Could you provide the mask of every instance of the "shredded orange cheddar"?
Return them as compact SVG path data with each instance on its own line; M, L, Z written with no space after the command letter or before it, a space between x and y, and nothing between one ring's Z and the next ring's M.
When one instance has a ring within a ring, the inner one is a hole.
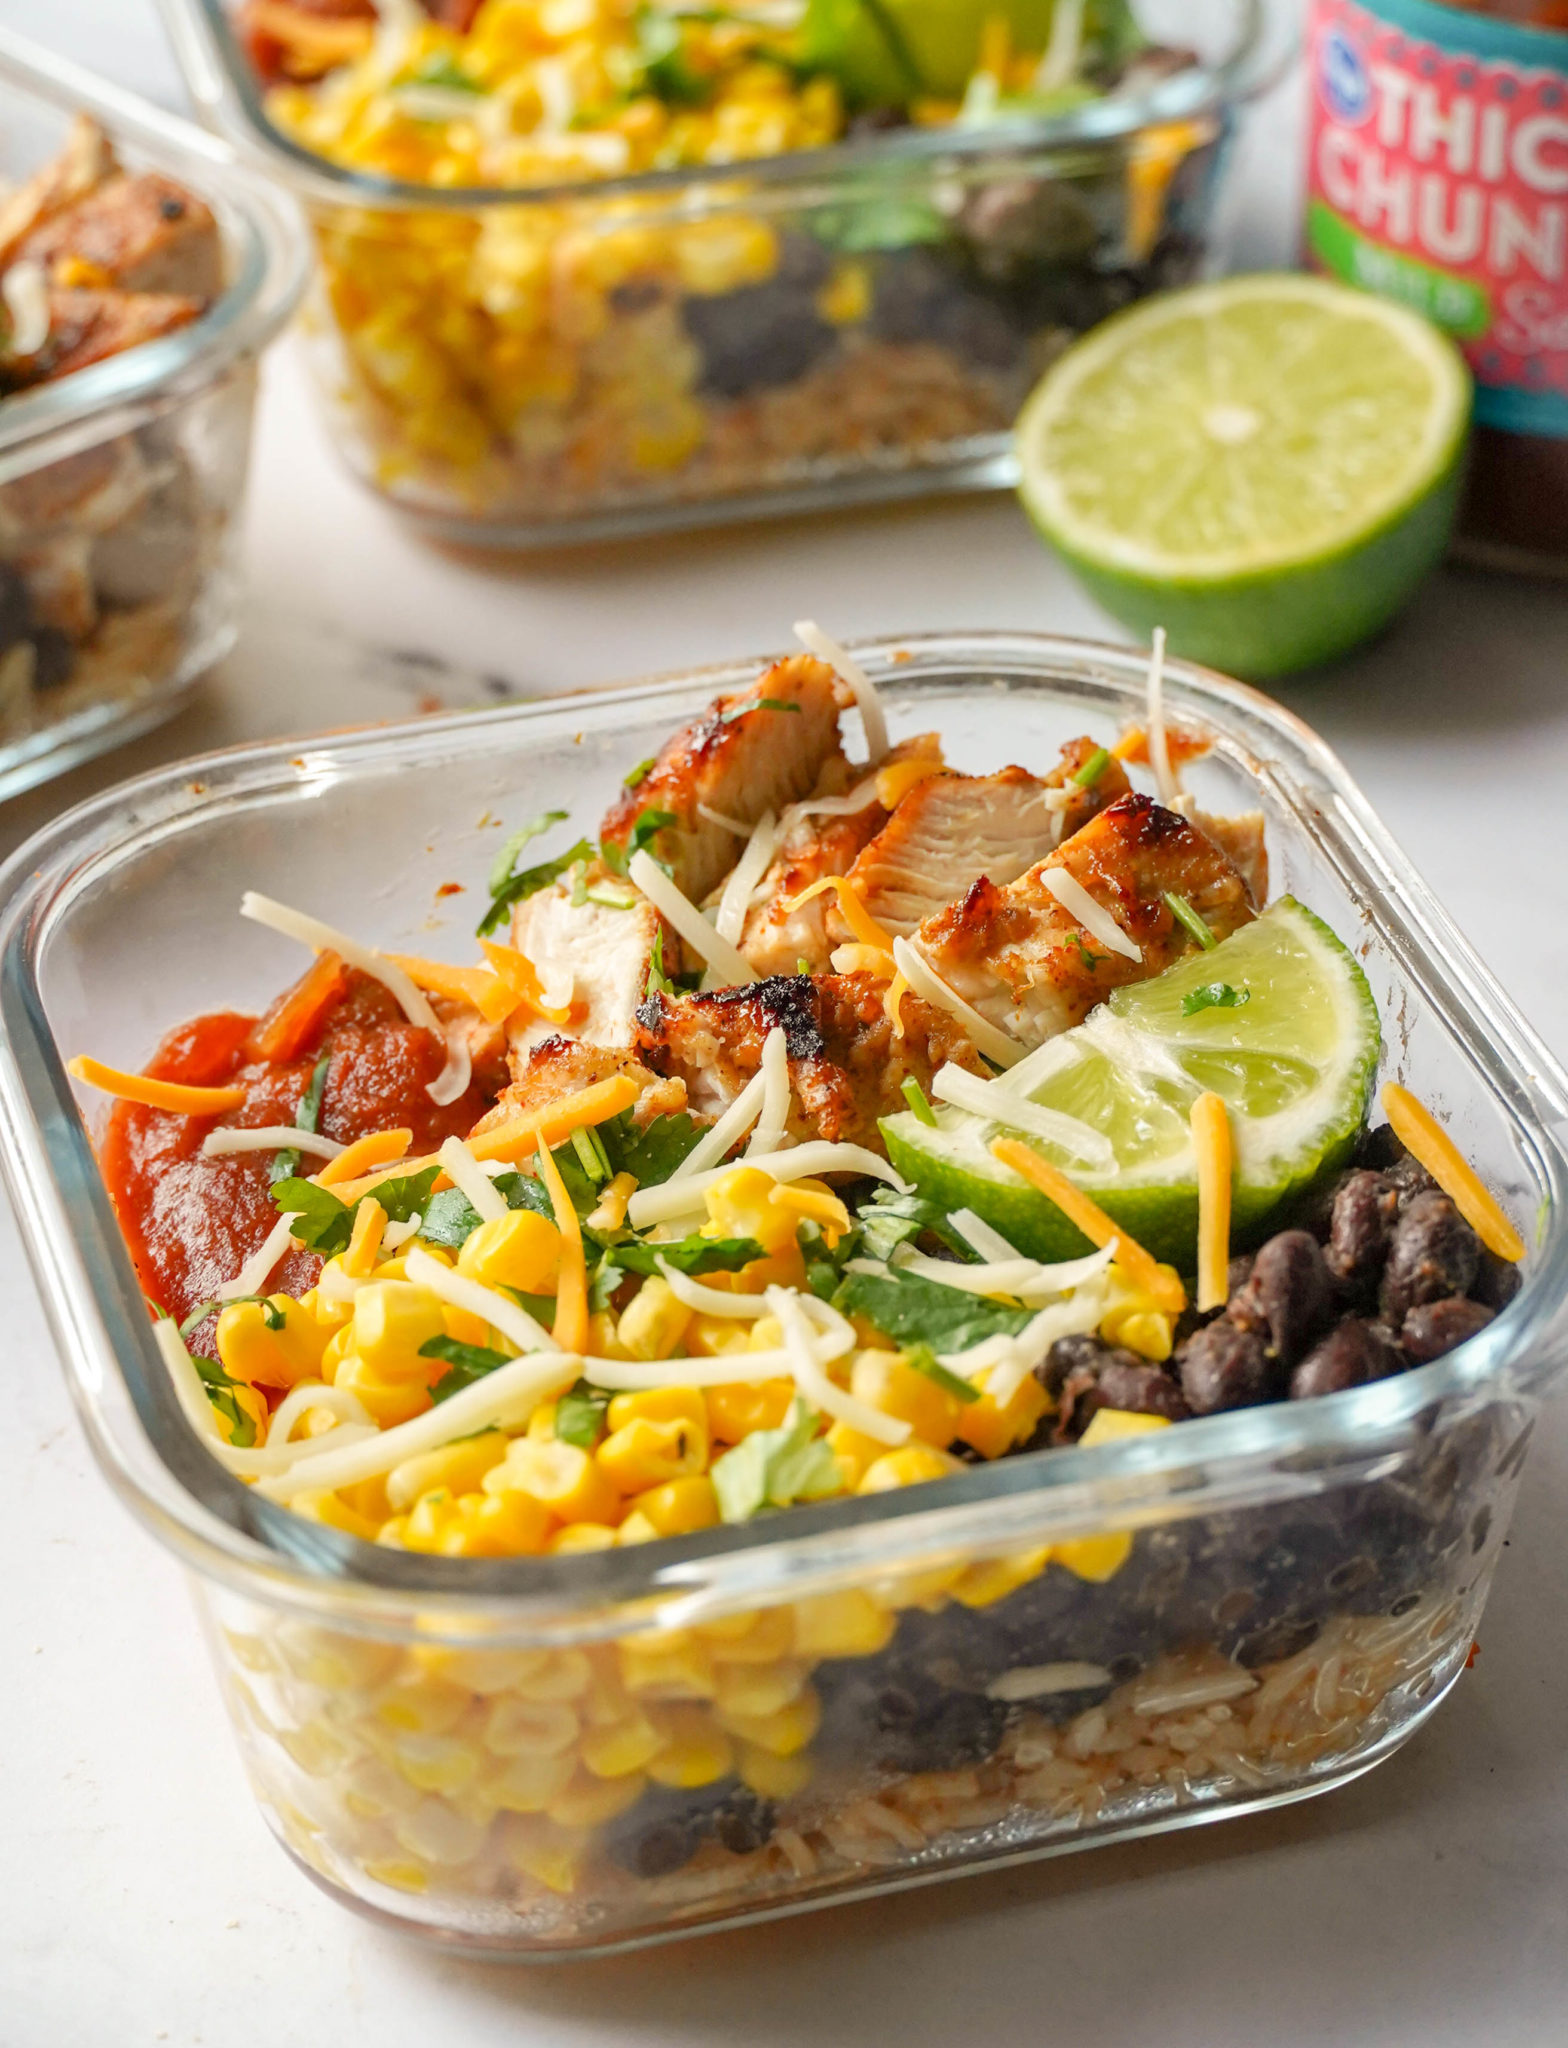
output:
M783 905L789 914L828 890L836 891L839 907L855 938L861 944L878 948L892 957L893 937L872 917L857 890L846 876L822 877Z
M558 1344L567 1352L581 1353L587 1348L588 1314L585 1256L580 1225L573 1205L548 1147L540 1146L538 1156L539 1173L549 1193L561 1244L556 1313L553 1332Z
M1505 1260L1516 1263L1525 1256L1526 1245L1488 1189L1420 1100L1399 1084L1389 1082L1382 1091L1382 1105L1396 1136L1446 1193L1489 1250Z
M320 1185L335 1188L364 1176L369 1170L402 1160L412 1141L412 1129L400 1128L370 1133L347 1145L342 1153L328 1162L315 1177Z
M493 1001L496 978L490 970L475 967L465 968L416 956L389 953L386 958L405 971L421 990L463 1003L485 1014L484 1006L487 999Z
M598 1125L633 1105L639 1093L635 1082L629 1075L617 1075L469 1136L466 1142L475 1159L516 1161L526 1157L542 1141L549 1147L559 1143L576 1129Z
M213 1115L238 1108L246 1101L246 1090L240 1085L208 1087L172 1082L120 1071L88 1056L79 1056L67 1064L72 1077L94 1088L139 1105L191 1116Z
M1131 1283L1148 1294L1162 1313L1179 1314L1186 1305L1186 1296L1179 1280L1163 1269L1142 1246L1054 1166L1021 1141L1002 1138L992 1142L990 1152L1053 1202L1097 1248L1117 1240L1115 1260Z
M510 994L510 1009L522 1003L550 1022L562 1025L574 1020L574 1013L587 1008L575 1003L562 1007L546 1005L537 970L527 956L518 949L483 937L480 944L497 979Z
M1226 1104L1218 1094L1206 1091L1193 1103L1190 1118L1196 1160L1199 1206L1197 1274L1197 1306L1200 1312L1223 1307L1228 1297L1228 1274L1231 1207L1232 1147Z
M884 1012L896 1037L903 1039L904 1029L901 1013L902 1000L910 991L910 985L901 970L893 975L884 998Z
M943 771L945 765L939 748L932 752L916 754L902 760L890 763L877 771L876 780L877 802L891 812L910 790Z
M354 1278L367 1278L373 1269L387 1220L387 1212L373 1195L361 1202L355 1211L350 1242L342 1257L342 1269Z

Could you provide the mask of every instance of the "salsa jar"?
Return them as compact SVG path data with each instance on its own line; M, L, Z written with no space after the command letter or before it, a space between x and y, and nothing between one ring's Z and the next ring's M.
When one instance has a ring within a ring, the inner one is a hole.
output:
M1476 380L1475 427L1468 485L1460 520L1460 549L1474 560L1529 571L1568 573L1568 7L1559 0L1311 0L1308 52L1310 103L1305 254L1311 266L1415 308L1449 331L1465 350Z

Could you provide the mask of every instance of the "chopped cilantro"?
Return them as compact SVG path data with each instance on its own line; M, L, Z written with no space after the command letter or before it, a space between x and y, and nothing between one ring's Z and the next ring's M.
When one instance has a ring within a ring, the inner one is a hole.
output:
M318 1131L320 1111L330 1064L330 1054L324 1052L314 1067L294 1117L295 1128L313 1134ZM275 1153L269 1173L269 1182L276 1182L297 1175L302 1157L297 1149L290 1147Z
M599 853L605 864L616 874L625 877L631 860L638 851L650 850L653 839L663 830L679 822L674 812L653 807L645 807L635 818L624 845L617 841L607 840L600 842ZM668 863L660 863L668 871Z
M656 763L657 756L650 756L639 762L623 779L622 787L630 789L634 787L644 779Z
M974 1260L974 1250L951 1225L947 1211L937 1203L914 1192L901 1193L882 1186L860 1209L858 1218L862 1248L867 1256L886 1261L898 1245L928 1232L965 1262Z
M687 60L682 22L661 8L645 7L638 10L634 20L636 59L646 91L668 104L688 105L701 104L709 95L709 85Z
M594 1388L581 1379L556 1402L554 1432L558 1440L585 1450L591 1449L600 1434L610 1397L607 1391Z
M420 1346L419 1355L445 1362L450 1369L431 1387L431 1400L438 1404L512 1361L509 1355L487 1347L467 1344L446 1335L437 1335Z
M480 1224L482 1220L459 1189L451 1188L432 1195L423 1211L419 1234L426 1242L453 1248L459 1248ZM548 1192L536 1178L518 1172L499 1175L492 1184L512 1208L533 1210L548 1217L553 1214Z
M901 1091L910 1109L919 1122L929 1127L936 1127L937 1119L924 1089L914 1075L905 1078L901 1085Z
M765 1509L785 1507L797 1501L824 1498L844 1491L843 1468L825 1440L817 1434L818 1418L798 1396L781 1428L753 1431L711 1465L710 1474L725 1523L743 1523Z
M588 1293L590 1311L596 1314L609 1312L613 1306L614 1297L627 1271L618 1262L618 1246L607 1251L590 1275Z
M684 1111L656 1116L639 1128L630 1109L596 1127L615 1172L630 1172L643 1187L664 1183L700 1140L705 1128Z
M354 1214L359 1204L345 1205L331 1190L305 1178L291 1177L273 1184L270 1193L279 1210L297 1215L292 1234L297 1241L328 1259L346 1249L352 1235ZM433 1164L417 1173L390 1177L380 1180L371 1191L391 1221L406 1221L427 1209L439 1167Z
M847 1314L861 1316L899 1345L925 1344L951 1352L964 1351L996 1334L1018 1335L1033 1318L1030 1310L1010 1309L992 1301L914 1275L846 1273L835 1296L835 1305Z
M802 708L800 704L792 701L764 697L752 703L740 705L720 714L720 722L725 724L736 721L758 711L773 711L799 714Z
M1225 982L1216 982L1191 990L1182 999L1182 1013L1188 1017L1210 1007L1233 1008L1242 1006L1250 1000L1250 990L1237 988Z
M1176 919L1205 951L1214 949L1217 942L1211 929L1185 897L1175 892L1165 891L1164 900Z
M1084 965L1092 974L1103 957L1091 952L1081 933L1075 930L1070 930L1065 935L1069 942L1077 946Z
M230 1425L229 1441L235 1448L250 1448L256 1444L255 1419L237 1402L236 1391L242 1384L229 1376L218 1360L192 1354L192 1360L212 1406Z
M1111 759L1109 751L1102 746L1095 749L1074 773L1071 779L1077 786L1086 789L1092 788L1103 774Z
M650 954L643 995L645 1001L657 994L673 993L675 984L663 969L663 926L656 930Z
M427 56L402 82L437 87L447 90L471 93L478 96L483 94L483 88L460 67L448 52Z
M906 1349L902 1354L904 1363L928 1378L951 1396L966 1405L978 1401L981 1392L969 1382L942 1365L928 1344L917 1344Z
M525 845L567 818L565 810L552 810L541 814L507 839L495 860L488 883L491 904L476 929L481 937L500 929L512 905L553 884L577 862L593 859L596 850L591 842L583 838L558 856L520 871L515 864Z
M658 1273L657 1260L663 1259L676 1271L693 1276L716 1271L735 1271L766 1256L763 1245L751 1238L710 1238L694 1233L684 1238L665 1243L625 1242L613 1248L614 1259L623 1270L644 1276Z

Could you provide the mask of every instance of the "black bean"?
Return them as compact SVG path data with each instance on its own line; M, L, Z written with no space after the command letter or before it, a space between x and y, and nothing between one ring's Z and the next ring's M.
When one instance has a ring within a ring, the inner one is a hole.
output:
M1399 1342L1407 1357L1416 1365L1428 1363L1446 1354L1475 1334L1494 1319L1495 1311L1482 1303L1460 1297L1452 1297L1438 1302L1418 1304L1409 1311L1400 1332Z
M1059 1400L1068 1377L1078 1371L1093 1374L1108 1354L1109 1347L1091 1334L1076 1334L1057 1339L1053 1344L1046 1358L1036 1370L1036 1376L1047 1393L1054 1399Z
M1163 1416L1173 1421L1187 1418L1190 1412L1179 1385L1162 1367L1117 1352L1112 1354L1100 1371L1098 1389L1101 1406L1120 1411Z
M1192 1413L1202 1415L1261 1403L1271 1398L1274 1378L1262 1335L1222 1318L1196 1333L1183 1348L1178 1360L1182 1392Z
M1383 1268L1398 1214L1399 1198L1397 1187L1383 1175L1364 1168L1349 1172L1337 1188L1331 1207L1325 1261L1331 1273L1350 1293L1370 1299Z
M740 1855L750 1853L764 1846L774 1831L776 1810L772 1802L761 1798L747 1787L738 1785L714 1812L714 1832L720 1843L733 1854Z
M1476 1277L1469 1291L1472 1298L1499 1312L1509 1304L1518 1293L1521 1285L1521 1275L1519 1265L1483 1248Z
M1123 1391L1130 1395L1138 1388L1144 1372L1159 1372L1129 1350L1096 1343L1095 1353L1072 1367L1058 1391L1058 1415L1054 1438L1058 1444L1078 1441L1094 1414L1102 1407L1119 1407L1125 1404L1107 1392L1104 1383L1107 1373Z
M69 637L57 627L45 626L36 629L31 637L35 656L33 680L35 689L45 690L59 686L69 679L75 667L76 649Z
M1289 1398L1302 1399L1349 1389L1400 1372L1404 1362L1389 1336L1375 1324L1354 1317L1344 1321L1310 1351L1290 1375Z
M1478 1274L1481 1248L1479 1239L1447 1196L1433 1190L1415 1195L1404 1206L1394 1233L1380 1291L1380 1306L1384 1318L1392 1327L1399 1328L1411 1308L1466 1293Z
M1317 1241L1306 1230L1291 1230L1278 1233L1259 1248L1249 1280L1229 1304L1226 1318L1240 1328L1263 1334L1270 1357L1286 1370L1297 1362L1333 1315L1334 1285Z

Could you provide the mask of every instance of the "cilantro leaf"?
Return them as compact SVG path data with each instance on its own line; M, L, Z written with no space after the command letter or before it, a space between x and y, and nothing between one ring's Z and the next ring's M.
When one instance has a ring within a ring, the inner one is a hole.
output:
M479 936L485 936L500 928L512 906L553 883L577 862L592 859L596 850L591 842L583 838L562 854L520 871L515 864L523 848L533 839L567 818L565 810L553 810L543 813L512 835L501 848L489 878L490 905L476 929Z
M438 1404L512 1361L508 1355L487 1347L467 1344L446 1335L437 1335L420 1346L419 1355L445 1362L450 1368L431 1388L431 1400Z
M694 1233L682 1239L664 1243L627 1242L615 1245L613 1253L616 1262L623 1270L642 1275L654 1275L658 1270L656 1260L663 1259L676 1271L693 1276L716 1271L735 1271L767 1255L759 1242L747 1237L712 1239Z
M608 1391L592 1387L580 1378L556 1403L554 1430L557 1440L585 1450L592 1448L600 1433L610 1398Z
M753 702L735 707L720 714L720 724L735 722L758 711L771 711L800 714L802 707L795 701L764 697Z
M975 1259L974 1250L951 1225L947 1211L938 1204L913 1192L903 1194L882 1186L858 1211L862 1248L867 1256L886 1261L898 1245L928 1232L967 1262Z
M588 1294L590 1313L607 1313L612 1309L614 1296L627 1272L618 1262L618 1248L613 1248L600 1260L590 1277Z
M687 1111L658 1115L639 1128L631 1109L596 1127L615 1172L630 1172L642 1187L664 1183L699 1141L706 1127L697 1123Z
M314 1067L294 1117L295 1128L313 1134L318 1131L320 1111L330 1064L330 1053L324 1053ZM297 1175L301 1161L299 1149L290 1147L275 1153L269 1173L269 1182L276 1182Z
M452 1188L432 1195L423 1211L419 1234L424 1241L450 1248L459 1248L480 1224L481 1219L460 1189ZM512 1209L530 1209L547 1217L553 1214L548 1192L539 1180L518 1171L497 1176L492 1184Z
M656 994L672 993L675 985L663 968L663 928L661 924L656 930L649 960L643 995L644 1002Z
M405 82L482 95L484 89L459 66L449 53L443 52L425 58L409 75Z
M294 1212L297 1218L292 1233L297 1241L328 1259L346 1249L352 1235L354 1215L360 1203L346 1205L330 1190L301 1177L290 1177L272 1185L270 1192L281 1213ZM416 1173L389 1177L378 1182L372 1192L391 1221L406 1221L425 1210L440 1166L432 1165Z
M1233 1008L1242 1006L1250 1000L1250 989L1239 989L1227 983L1216 982L1189 991L1182 999L1183 1015L1190 1016L1210 1007Z
M745 1522L764 1509L785 1507L797 1501L824 1498L844 1491L843 1469L827 1442L817 1434L817 1418L799 1396L793 1402L785 1422L779 1429L754 1431L713 1463L709 1471L725 1523Z
M683 26L678 19L659 8L641 7L634 18L635 54L645 90L667 104L698 105L708 98L710 87L687 59Z
M674 812L647 806L637 814L624 844L611 840L602 841L598 850L603 862L616 874L623 877L627 874L631 858L638 852L649 849L652 841L660 831L679 822Z
M834 1305L847 1314L860 1315L900 1346L928 1345L934 1350L963 1351L996 1334L1018 1335L1032 1320L1032 1311L1011 1308L915 1275L853 1272L845 1275L834 1298Z
M975 1402L980 1398L980 1391L971 1383L942 1365L929 1345L919 1344L906 1348L902 1354L904 1363L931 1380L944 1391L965 1405Z
M218 1360L193 1354L192 1360L212 1406L230 1425L229 1441L235 1448L250 1448L256 1444L256 1428L254 1418L237 1402L236 1391L242 1383L231 1378Z

